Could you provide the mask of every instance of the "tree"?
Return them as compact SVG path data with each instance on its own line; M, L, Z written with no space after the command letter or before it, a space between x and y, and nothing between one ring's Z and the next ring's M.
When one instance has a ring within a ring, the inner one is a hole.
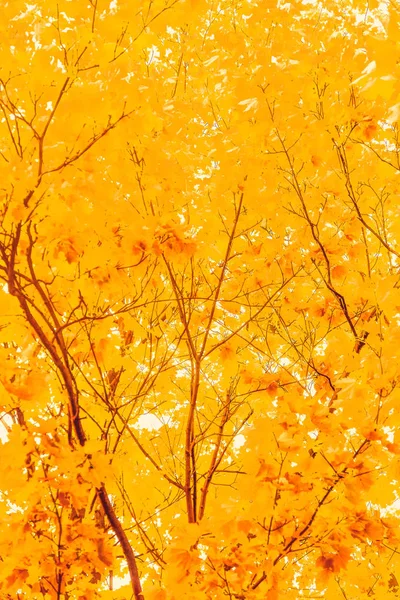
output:
M1 26L0 135L1 200L0 241L1 361L0 600L42 600L133 599L137 600L303 598L397 598L400 536L398 513L400 383L398 174L400 170L398 53L400 14L396 3L327 0L320 4L301 2L184 0L57 2L6 2Z

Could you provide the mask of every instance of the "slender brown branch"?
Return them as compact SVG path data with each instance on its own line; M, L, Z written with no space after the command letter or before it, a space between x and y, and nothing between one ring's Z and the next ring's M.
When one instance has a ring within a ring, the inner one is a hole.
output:
M99 488L97 488L97 494L104 511L115 534L120 544L127 562L135 600L144 600L137 564L136 558L131 545L127 537L126 533L117 517L106 490L104 484Z

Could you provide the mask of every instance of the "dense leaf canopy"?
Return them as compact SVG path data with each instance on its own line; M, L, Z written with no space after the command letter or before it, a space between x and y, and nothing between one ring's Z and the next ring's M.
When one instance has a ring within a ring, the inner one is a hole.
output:
M396 1L354 0L291 1L261 0L31 0L4 0L0 25L0 385L0 600L262 600L316 598L359 600L398 598L400 527L396 505L400 475L400 262L399 178L400 166L400 11Z

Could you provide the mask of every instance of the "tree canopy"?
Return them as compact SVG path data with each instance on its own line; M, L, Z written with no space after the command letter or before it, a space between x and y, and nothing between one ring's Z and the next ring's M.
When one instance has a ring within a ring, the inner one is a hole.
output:
M400 242L399 197L400 147L400 8L396 1L356 0L112 0L4 1L0 26L0 161L1 185L0 232L0 600L262 600L317 598L357 600L398 598L400 526L397 504L400 473Z

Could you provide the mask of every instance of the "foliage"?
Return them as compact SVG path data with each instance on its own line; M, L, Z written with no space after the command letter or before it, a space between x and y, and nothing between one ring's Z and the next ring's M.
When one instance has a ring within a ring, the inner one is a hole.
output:
M322 2L257 0L43 1L30 3L5 1L1 23L0 152L1 188L0 241L0 363L2 436L0 486L0 600L40 600L135 600L325 598L397 598L400 531L396 506L400 447L399 218L399 75L400 13L395 1L326 0Z

